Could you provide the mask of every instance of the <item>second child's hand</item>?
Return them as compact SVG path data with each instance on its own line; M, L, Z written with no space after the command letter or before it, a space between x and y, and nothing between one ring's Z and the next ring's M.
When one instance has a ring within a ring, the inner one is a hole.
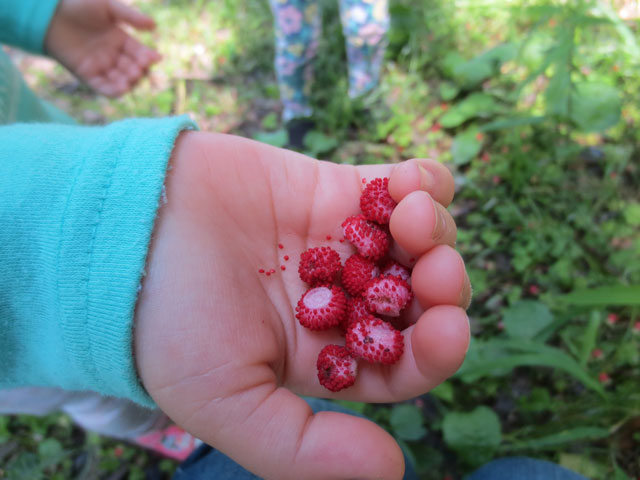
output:
M139 11L116 0L61 0L51 21L45 39L45 51L98 93L111 97L118 97L132 89L140 79L146 75L149 68L161 58L158 52L144 45L124 30L121 26L128 25L137 30L151 30L156 27L153 20Z

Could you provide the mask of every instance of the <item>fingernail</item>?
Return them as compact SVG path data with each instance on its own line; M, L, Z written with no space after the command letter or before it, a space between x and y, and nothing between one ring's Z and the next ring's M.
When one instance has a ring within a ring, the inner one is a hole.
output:
M463 288L460 296L459 305L465 310L469 308L472 298L473 293L471 284L470 283L468 275L465 270L465 279L463 284Z
M418 163L417 164L420 175L420 186L421 190L428 191L432 191L435 185L435 180L432 174Z
M446 220L442 211L442 210L435 201L431 198L435 213L435 225L434 229L432 233L432 240L436 241L440 240L446 232Z

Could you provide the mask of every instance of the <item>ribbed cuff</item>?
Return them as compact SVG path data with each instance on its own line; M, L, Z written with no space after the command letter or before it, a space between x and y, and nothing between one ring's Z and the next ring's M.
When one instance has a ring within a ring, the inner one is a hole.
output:
M95 211L94 218L85 218L85 225L74 224L74 220L82 215L71 210L63 227L60 265L63 269L60 286L61 302L74 310L80 302L86 301L86 317L82 319L71 313L65 323L65 345L78 362L76 367L84 370L89 389L116 396L123 396L147 406L152 406L153 402L139 382L132 353L133 320L138 290L144 269L151 236L164 182L166 169L176 137L181 130L195 127L186 117L161 120L140 120L119 122L108 127L114 142L99 155L88 157L82 171L91 177L96 168L102 168L106 175L99 181L76 182L79 197L94 197ZM78 275L86 275L85 292L78 291ZM74 208L83 209L84 205L77 201Z

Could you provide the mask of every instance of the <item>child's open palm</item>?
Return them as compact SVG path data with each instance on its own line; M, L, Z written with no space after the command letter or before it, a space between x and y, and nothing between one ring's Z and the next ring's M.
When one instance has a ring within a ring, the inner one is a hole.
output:
M444 208L453 198L453 178L438 162L411 161L401 164L354 167L314 161L304 156L235 137L194 132L182 134L177 144L167 182L167 202L160 211L136 316L135 355L142 381L159 406L180 425L257 474L268 479L401 478L404 459L391 435L367 420L333 412L313 413L297 394L369 402L396 402L423 394L454 373L463 360L470 339L465 310L471 296L463 261L452 247L456 239L455 224ZM297 274L299 254L312 246L331 245L344 259L354 251L348 242L340 243L342 220L358 212L363 179L390 176L390 193L398 203L391 219L391 232L403 255L416 257L411 284L418 300L406 314L413 325L404 330L405 352L399 362L389 367L361 362L355 386L334 394L323 388L316 377L316 357L324 345L345 343L338 330L311 332L295 319L295 306L306 287ZM269 276L259 273L260 268L277 272Z

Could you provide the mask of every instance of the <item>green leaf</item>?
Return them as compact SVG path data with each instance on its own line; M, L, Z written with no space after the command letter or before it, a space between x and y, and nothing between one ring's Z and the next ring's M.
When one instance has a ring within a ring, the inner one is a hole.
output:
M528 117L509 117L500 119L483 125L478 129L482 132L486 132L517 127L524 126L534 125L542 123L544 121L544 117L540 116L532 116Z
M446 73L460 86L464 88L471 88L497 73L502 63L515 58L517 51L517 47L509 43L501 44L481 54L470 60L466 61L457 53L447 55L443 63L443 67Z
M568 294L556 297L558 301L564 304L578 306L640 306L640 285L618 285L616 286L608 286L596 288L576 290Z
M448 82L444 82L440 84L439 90L442 100L446 102L450 101L457 96L459 92L459 88L455 84Z
M314 130L312 130L306 134L303 141L304 145L311 155L315 157L323 153L333 150L338 144L337 140L322 133Z
M277 128L278 124L278 117L276 113L274 112L269 112L262 120L261 125L263 129L268 130L273 130Z
M587 327L582 335L582 344L580 349L579 364L585 369L587 365L592 352L596 345L598 332L601 322L601 314L597 311L593 311L590 315Z
M504 311L503 316L505 331L507 335L513 338L532 339L545 328L553 322L553 315L545 304L532 300L520 300Z
M288 133L284 129L280 129L273 132L260 132L256 133L253 137L257 141L278 147L283 147L287 144L288 138Z
M604 466L594 461L590 456L570 453L559 453L559 464L564 467L591 479L601 479L606 477L608 469Z
M38 453L41 463L52 458L58 458L63 450L61 444L57 440L52 438L49 438L42 441L38 446Z
M487 116L495 111L497 107L495 100L489 95L482 93L473 93L462 101L452 106L440 119L440 124L446 128L452 128L458 126L471 118Z
M633 480L617 465L615 465L614 471L614 475L613 480Z
M458 165L466 164L478 154L482 146L482 142L476 138L477 130L473 129L474 130L469 130L459 134L454 138L451 151L454 163Z
M640 203L630 203L623 209L623 215L627 223L631 226L635 227L640 226Z
M578 427L565 430L541 437L517 441L505 446L504 450L510 451L536 449L555 449L556 447L565 445L580 441L590 441L608 437L610 433L608 429L599 427L587 427Z
M413 441L418 440L426 434L426 430L423 426L423 419L421 411L415 405L407 404L398 404L393 407L391 411L390 421L391 427L396 436L404 440Z
M560 64L556 66L556 70L549 82L545 94L546 111L548 115L554 115L562 117L567 117L569 112L569 106L571 82L569 66L565 64Z
M451 403L454 401L454 389L451 383L447 381L445 381L430 391L430 394L446 402Z
M515 368L523 366L538 367L547 367L563 371L581 382L587 387L604 396L604 391L598 381L594 379L569 355L556 348L532 341L518 339L516 340L492 340L484 342L472 342L464 363L455 375L462 378L466 382L474 382L483 377L503 375Z
M500 420L494 411L485 406L480 406L469 412L448 412L444 417L442 426L445 443L457 452L466 463L473 464L480 464L490 460L502 441Z
M575 89L571 95L571 119L580 130L587 132L601 132L614 125L620 120L621 115L622 103L620 95L617 89L609 85L596 83L583 83L575 85Z

